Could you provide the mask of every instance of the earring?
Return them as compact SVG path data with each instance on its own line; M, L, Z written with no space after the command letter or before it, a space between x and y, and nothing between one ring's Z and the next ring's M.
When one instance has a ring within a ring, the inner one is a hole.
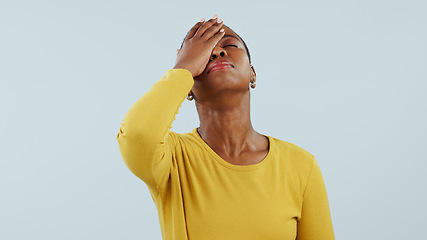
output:
M187 100L192 101L194 98L194 94L189 95L187 96Z
M253 90L256 86L256 84L255 79L254 81L250 83L250 86Z
M252 72L252 76L253 78L251 82L250 80L250 86L253 90L256 86L256 77Z

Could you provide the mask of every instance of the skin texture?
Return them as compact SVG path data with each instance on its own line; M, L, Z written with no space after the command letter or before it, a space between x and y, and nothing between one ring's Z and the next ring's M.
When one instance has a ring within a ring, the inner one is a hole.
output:
M256 78L254 67L250 64L248 55L242 42L236 33L226 26L215 16L211 20L197 23L188 33L182 48L178 51L176 63L174 69L186 69L192 73L195 82L189 95L194 95L196 106L200 121L199 133L203 140L224 160L235 165L249 165L261 162L267 156L269 149L268 139L254 130L250 117L250 82L255 82ZM210 72L208 71L214 62L224 59L230 63L233 67Z

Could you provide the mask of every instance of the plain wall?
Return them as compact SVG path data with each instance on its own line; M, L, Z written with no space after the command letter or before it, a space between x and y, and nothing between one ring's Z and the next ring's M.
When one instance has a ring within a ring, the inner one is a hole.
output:
M157 211L146 186L128 170L121 159L116 138L122 119L135 101L139 98L174 65L176 51L188 30L201 18L209 18L216 14L245 39L250 49L257 76L257 87L251 91L251 111L253 125L258 132L296 144L312 153L318 161L326 184L336 238L349 240L372 239L421 239L424 235L427 195L426 191L427 81L427 1L260 1L253 3L245 1L177 1L173 3L150 1L79 1L1 1L0 6L0 133L0 190L0 239L161 239ZM177 132L189 132L199 124L194 102L184 101L172 129Z

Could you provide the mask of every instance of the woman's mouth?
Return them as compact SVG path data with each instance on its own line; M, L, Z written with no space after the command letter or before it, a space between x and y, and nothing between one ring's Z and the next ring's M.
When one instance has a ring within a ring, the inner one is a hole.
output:
M227 61L225 60L219 60L221 61L217 61L212 64L208 70L208 75L211 71L212 72L228 68L233 68L233 65Z

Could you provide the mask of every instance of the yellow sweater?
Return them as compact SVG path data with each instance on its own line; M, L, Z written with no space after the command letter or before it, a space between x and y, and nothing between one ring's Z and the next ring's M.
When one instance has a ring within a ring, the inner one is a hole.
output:
M164 77L159 81L133 105L124 118L117 137L122 158L132 172L146 183L157 207L163 238L167 240L241 240L286 240L290 239L307 240L332 240L334 236L326 190L320 169L313 155L298 146L269 136L269 153L263 161L257 164L242 166L230 164L217 155L204 141L199 135L196 128L191 133L179 134L170 130L178 110L194 83L191 73L183 69L172 69L167 71Z

